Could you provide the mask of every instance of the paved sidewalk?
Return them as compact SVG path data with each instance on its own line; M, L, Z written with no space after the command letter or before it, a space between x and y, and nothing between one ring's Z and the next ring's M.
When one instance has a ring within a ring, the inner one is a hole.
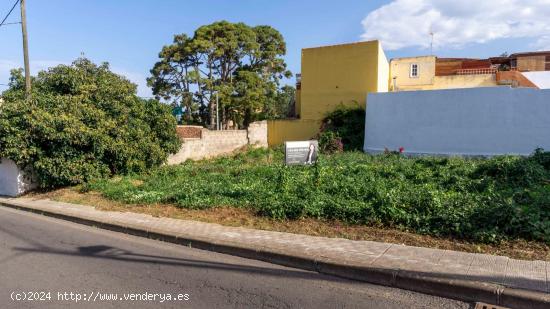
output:
M335 238L328 238L223 226L216 224L166 218L156 218L144 214L98 211L94 207L44 200L35 200L27 198L0 198L0 205L33 211L84 223L183 244L195 247L269 261L274 263L322 272L334 275L464 300L480 301L516 307L537 305L550 306L550 263L543 261L529 261L517 260L506 257L450 251L368 241L357 241ZM534 303L528 303L530 298Z

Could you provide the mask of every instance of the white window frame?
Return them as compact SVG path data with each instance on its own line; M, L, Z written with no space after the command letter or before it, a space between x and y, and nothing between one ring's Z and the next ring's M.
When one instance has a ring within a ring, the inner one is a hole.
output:
M418 78L419 76L419 67L417 63L411 63L410 66L409 77L412 78Z

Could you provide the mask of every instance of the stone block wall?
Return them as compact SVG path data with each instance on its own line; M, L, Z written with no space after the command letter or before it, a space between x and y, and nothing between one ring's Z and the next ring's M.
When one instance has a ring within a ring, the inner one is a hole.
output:
M248 145L253 145L257 147L267 147L267 121L251 123L248 130L222 130L218 131L202 128L200 138L183 138L183 144L179 152L168 157L168 165L178 164L190 160L198 160L210 158L228 154ZM180 132L180 126L177 131Z
M199 126L195 126L183 125L181 126L177 126L176 130L179 137L184 139L187 138L201 138L202 131L203 127Z
M255 122L250 124L248 128L248 143L253 146L262 148L263 147L268 147L268 141L267 137L268 128L267 121L263 120L265 121L261 121Z

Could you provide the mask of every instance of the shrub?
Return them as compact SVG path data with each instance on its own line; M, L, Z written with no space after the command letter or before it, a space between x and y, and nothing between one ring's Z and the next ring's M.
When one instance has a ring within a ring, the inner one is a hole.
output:
M350 152L320 157L314 166L284 166L282 150L255 150L232 157L163 167L145 175L130 176L116 181L102 180L90 183L90 188L102 192L106 197L130 203L173 203L186 208L204 208L221 206L246 207L255 210L258 214L279 219L291 219L307 217L331 220L336 219L352 224L374 224L439 236L448 236L484 242L497 242L503 239L518 238L550 242L550 153L538 150L530 157L516 157L506 156L484 159L426 157L410 158L397 155L372 155L356 152Z
M338 152L342 152L344 150L343 145L342 139L338 135L338 134L332 131L325 131L320 134L318 138L319 138L319 145L321 153L329 154L333 154Z
M321 150L325 150L330 153L337 151L341 148L346 151L362 151L364 142L365 114L365 109L358 107L345 107L343 106L331 112L322 120L321 131L318 137ZM342 143L342 147L338 145Z
M163 163L169 154L178 151L180 143L175 131L175 120L168 107L155 100L142 100L136 94L136 86L124 78L111 72L107 64L97 66L86 59L79 59L71 65L61 65L39 73L33 80L32 97L28 102L24 97L24 81L21 70L12 71L10 87L3 95L5 100L0 110L0 157L10 158L20 166L33 168L40 187L55 187L82 183L90 180L122 173L138 173Z

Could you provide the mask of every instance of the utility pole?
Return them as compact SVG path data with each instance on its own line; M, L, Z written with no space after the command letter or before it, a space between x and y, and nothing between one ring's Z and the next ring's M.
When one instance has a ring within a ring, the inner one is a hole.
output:
M219 95L217 91L216 93L216 129L219 130L220 130L219 115L219 107L218 109L219 101Z
M26 0L20 0L21 14L21 23L22 27L23 45L24 58L25 74L26 96L29 100L31 93L31 82L28 49L27 27L26 18L25 4Z

